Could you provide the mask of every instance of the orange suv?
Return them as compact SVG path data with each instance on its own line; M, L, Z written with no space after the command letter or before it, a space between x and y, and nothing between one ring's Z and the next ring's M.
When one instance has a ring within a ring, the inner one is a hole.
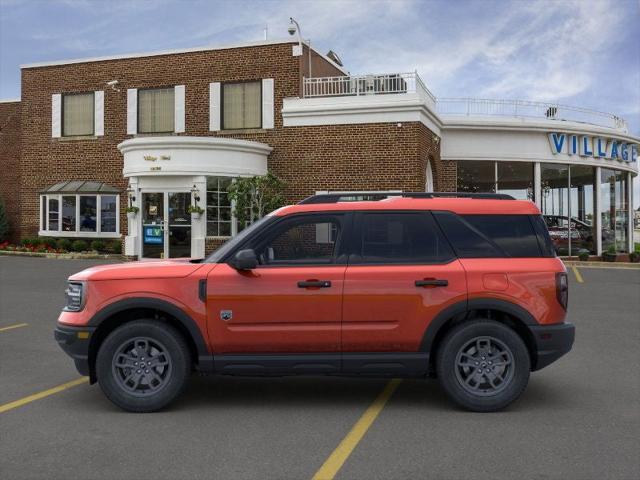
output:
M78 371L100 385L109 400L124 409L141 413L165 407L183 391L192 371L225 375L275 376L308 374L389 377L437 377L451 400L472 411L499 411L519 397L527 385L530 372L543 368L570 350L574 339L574 325L565 321L568 297L568 283L565 265L557 258L543 219L535 204L498 194L318 194L295 205L284 207L254 223L204 260L183 259L98 266L70 276L66 293L67 303L59 318L54 338L74 360Z

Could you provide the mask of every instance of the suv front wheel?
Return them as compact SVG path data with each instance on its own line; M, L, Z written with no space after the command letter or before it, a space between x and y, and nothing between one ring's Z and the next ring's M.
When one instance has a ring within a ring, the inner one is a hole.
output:
M496 411L504 408L518 398L527 386L530 372L530 357L526 346L518 334L507 326L492 320L478 319L465 322L453 328L443 340L438 352L436 363L438 378L445 391L454 401L465 409L481 412Z
M133 412L150 412L158 410L169 404L185 389L191 370L191 363L189 350L183 337L176 329L169 325L155 320L137 320L126 324L112 331L100 346L96 361L96 370L98 383L105 394L113 403L125 410Z

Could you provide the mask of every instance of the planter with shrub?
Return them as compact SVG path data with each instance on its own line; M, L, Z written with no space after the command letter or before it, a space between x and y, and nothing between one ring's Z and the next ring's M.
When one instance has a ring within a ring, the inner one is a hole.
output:
M608 262L616 262L618 258L618 254L617 253L614 245L610 245L607 249L607 251L603 253L603 261Z
M589 252L585 250L583 250L578 253L578 257L580 261L588 261L590 256Z
M87 250L88 249L88 245L86 241L82 240L74 240L72 244L72 250L75 252L82 252Z

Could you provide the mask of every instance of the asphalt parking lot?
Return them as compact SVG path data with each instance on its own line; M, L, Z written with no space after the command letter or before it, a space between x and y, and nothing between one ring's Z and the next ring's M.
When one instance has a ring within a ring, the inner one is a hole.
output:
M454 408L434 381L402 380L386 403L376 397L392 391L388 380L320 377L260 379L194 376L187 393L167 410L156 414L131 414L120 411L105 398L98 387L82 383L54 393L49 390L79 378L70 359L57 347L52 334L67 275L100 262L0 257L0 478L103 479L137 478L169 479L196 478L221 479L309 479L338 468L335 479L639 479L640 471L640 270L580 268L577 276L571 268L570 319L578 326L574 351L556 363L533 375L524 396L506 411L492 414L469 413ZM36 400L32 395L42 392L51 394ZM5 405L19 405L3 411Z

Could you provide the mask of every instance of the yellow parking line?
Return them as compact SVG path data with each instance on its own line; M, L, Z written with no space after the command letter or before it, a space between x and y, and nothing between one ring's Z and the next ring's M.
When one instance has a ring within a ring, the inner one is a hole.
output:
M398 378L389 381L383 390L375 400L368 408L333 452L316 473L312 480L332 480L371 426L401 382Z
M578 283L584 283L583 277L582 276L576 266L572 266L572 269L575 275L576 279Z
M88 382L89 378L87 377L82 377L73 381L65 383L56 387L40 392L6 404L0 405L0 414L27 404L73 387Z
M25 323L19 323L21 324L17 324L5 327L0 328L0 332L27 326L29 324Z

